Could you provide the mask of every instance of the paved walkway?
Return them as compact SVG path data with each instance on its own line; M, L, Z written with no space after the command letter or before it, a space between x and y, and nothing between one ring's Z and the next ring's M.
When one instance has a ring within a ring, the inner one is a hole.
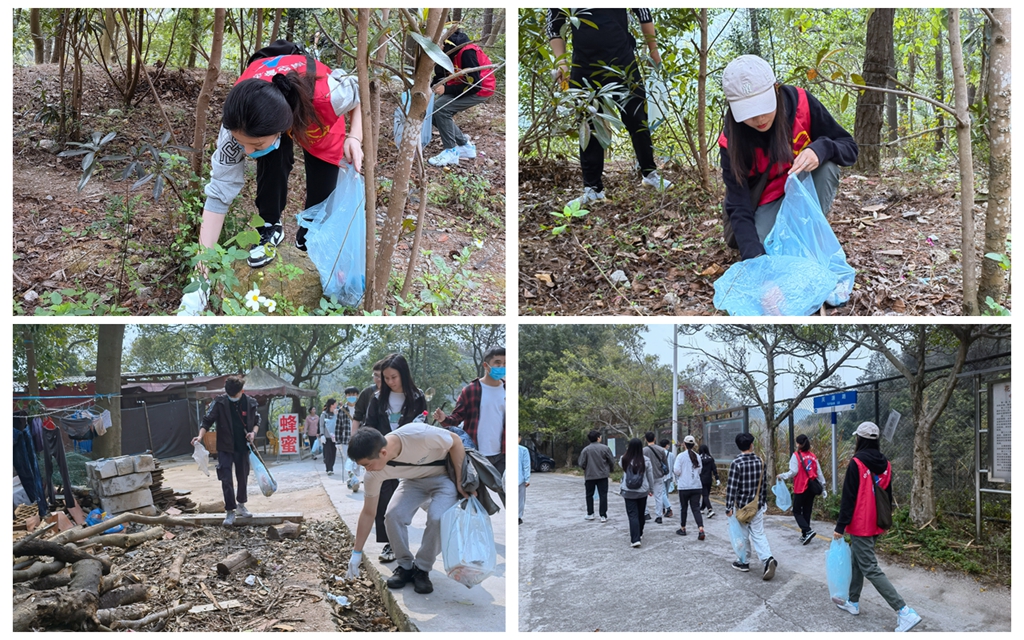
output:
M505 523L507 513L504 509L491 517L497 551L497 564L495 574L471 589L445 576L442 556L439 554L430 577L435 589L431 594L423 595L414 592L411 584L400 590L384 593L386 600L390 594L399 609L408 617L410 630L441 632L500 632L505 630L505 582L506 578ZM335 475L327 477L322 458L314 462L308 459L298 464L309 465L311 474L315 471L339 514L354 536L360 510L363 504L363 492L353 493L346 487L339 451L339 459L335 466ZM369 561L385 579L393 573L395 563L381 564L377 557L383 545L375 542L375 535L372 529L364 548L364 566ZM426 514L421 509L414 518L410 530L410 541L413 549L418 548L426 521Z
M893 631L897 617L869 583L865 584L859 616L854 617L830 604L823 559L831 534L831 527L820 526L818 537L807 546L799 546L799 530L790 516L771 516L766 519L767 536L780 567L771 582L762 582L760 572L741 573L730 567L734 558L723 508L718 504L716 517L705 521L706 541L698 541L691 513L688 517L687 537L677 536L679 509L677 496L671 495L675 517L661 526L648 520L641 549L631 549L624 506L615 486L609 493L609 521L584 521L585 510L583 478L565 474L532 474L524 520L519 529L520 575L520 631L795 631L836 632ZM880 565L904 598L924 618L915 631L1010 631L1011 596L1008 588L983 589L975 580L954 574L888 565Z

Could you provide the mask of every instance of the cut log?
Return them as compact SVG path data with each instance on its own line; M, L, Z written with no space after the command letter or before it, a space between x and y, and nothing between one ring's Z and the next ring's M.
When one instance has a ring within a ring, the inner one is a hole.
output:
M90 545L114 546L127 549L135 547L149 541L159 539L164 536L164 529L161 527L154 527L143 531L132 534L111 534L98 536L86 540L82 543Z
M24 544L20 550L20 554L26 556L48 556L67 563L74 563L81 560L100 560L104 568L104 574L109 573L111 565L109 559L101 559L84 552L72 544L62 544L52 541L33 540Z
M304 517L302 513L284 512L269 514L255 514L250 517L235 516L235 526L267 526L281 524L285 522L304 522ZM180 516L177 520L185 521L198 526L214 526L222 524L226 514L223 511L218 514L188 514Z
M124 574L118 573L110 573L101 580L99 591L101 595L118 587Z
M126 512L93 526L80 529L78 528L59 534L53 538L51 542L63 543L79 541L101 533L119 524L130 523L169 526L196 526L195 523L182 519L163 515L159 516L147 516Z
M27 536L20 539L13 547L13 555L18 556L21 547L28 542L35 539L55 526L55 523L50 523L45 526L34 531Z
M67 586L71 579L71 574L66 572L59 572L52 575L48 575L33 581L29 586L36 591L43 591Z
M46 563L40 562L36 562L26 569L13 571L13 582L16 583L32 580L57 573L63 569L66 565L65 561L55 560L52 562Z
M97 611L97 618L102 626L109 626L116 620L137 620L147 615L150 610L150 606L144 603L138 603L112 609L101 609Z
M176 588L180 581L181 570L186 556L185 552L181 551L175 558L168 572L167 581L167 586L170 588Z
M229 556L217 564L217 568L218 574L222 577L229 575L236 569L243 568L256 564L256 558L252 556L248 550L243 549Z
M62 589L41 592L16 606L13 612L13 631L27 631L39 628L95 628L95 616L97 609L99 584L104 568L100 561L93 559L85 559L74 563L70 582L66 591Z
M100 596L99 603L99 608L104 609L109 609L125 605L144 601L148 599L148 591L146 586L142 584L131 584L114 589Z
M223 500L215 502L207 503L199 503L197 510L201 514L216 513L224 513L225 507Z
M215 604L199 605L192 607L189 611L189 613L203 613L218 610L225 610L242 606L242 603L238 600L230 600Z
M179 605L169 609L165 609L158 611L138 620L116 620L109 625L112 630L121 628L134 629L140 629L164 618L175 616L188 610L192 605L189 603Z
M267 532L267 538L272 540L291 539L296 539L301 535L302 529L302 524L291 522L287 522L279 525L268 527Z

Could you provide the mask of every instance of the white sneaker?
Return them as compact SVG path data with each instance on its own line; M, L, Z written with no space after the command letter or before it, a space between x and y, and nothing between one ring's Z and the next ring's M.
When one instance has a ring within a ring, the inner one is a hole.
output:
M591 514L584 516L584 519L589 521L593 521L595 518L596 517L592 514Z
M428 162L433 166L439 166L459 165L460 154L456 147L450 149L446 149L439 154L428 159ZM475 146L474 148L474 155L475 153Z
M659 172L655 170L643 178L642 185L654 188L657 192L663 192L672 187L673 183L661 176Z
M841 609L848 612L853 615L859 615L859 603L854 603L847 600L842 603L836 603L836 606Z
M206 310L208 302L208 293L201 288L189 293L183 294L180 304L176 313L179 316L199 316Z
M465 145L459 146L455 148L458 155L460 159L475 159L477 154L475 145L468 143Z
M248 511L244 503L237 503L237 507L236 512L238 516L243 517L252 517L252 513Z
M910 630L915 626L922 621L921 616L914 610L908 606L905 605L898 613L898 624L894 631L899 632L906 632Z
M597 191L591 187L585 187L583 195L579 198L572 200L567 204L571 205L574 203L578 203L580 207L584 207L594 202L606 200L604 191Z
M600 519L601 524L602 523L606 523L607 521L607 517L603 517L603 515Z

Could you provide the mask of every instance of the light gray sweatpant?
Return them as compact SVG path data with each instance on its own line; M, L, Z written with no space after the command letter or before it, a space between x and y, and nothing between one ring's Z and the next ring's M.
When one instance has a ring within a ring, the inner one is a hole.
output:
M837 192L840 178L840 167L829 160L810 173L812 178L822 211L827 217ZM784 198L778 198L772 202L759 206L755 211L755 225L759 238L763 244L774 224Z
M458 494L455 485L446 474L419 479L402 479L392 497L386 510L384 520L389 542L399 565L406 569L417 568L429 573L441 549L440 524L442 515L458 501ZM408 529L416 512L421 506L427 511L427 521L419 549L414 556L410 548Z

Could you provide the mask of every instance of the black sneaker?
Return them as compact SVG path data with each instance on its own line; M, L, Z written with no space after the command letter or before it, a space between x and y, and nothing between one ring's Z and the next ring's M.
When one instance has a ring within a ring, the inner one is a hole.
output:
M305 252L307 251L307 248L305 240L308 230L307 228L300 226L296 232L295 247L299 250Z
M644 518L646 522L652 519L652 516L648 513L646 513Z
M732 563L732 567L737 570L743 572L749 572L749 563L742 563L737 560Z
M811 541L812 541L815 536L815 533L812 529L805 534L801 538L801 544L806 545Z
M662 517L658 517L655 519L655 523L660 524L664 523L663 522L663 518Z
M686 536L687 534L685 528L681 528L676 531L676 535L682 536Z
M267 242L276 247L282 243L284 238L283 228L281 223L271 224L266 224L259 230L262 241Z
M672 518L674 514L673 513L672 509L669 509L664 515L666 516L664 517Z
M389 589L401 589L407 584L414 581L417 570L415 567L408 569L398 566L391 577L387 579L386 584Z
M763 581L770 581L774 577L778 562L772 557L771 557L765 562L765 566L763 576Z
M415 592L421 594L430 594L433 590L433 586L431 581L430 581L428 572L418 569L414 569L414 573L412 579Z

